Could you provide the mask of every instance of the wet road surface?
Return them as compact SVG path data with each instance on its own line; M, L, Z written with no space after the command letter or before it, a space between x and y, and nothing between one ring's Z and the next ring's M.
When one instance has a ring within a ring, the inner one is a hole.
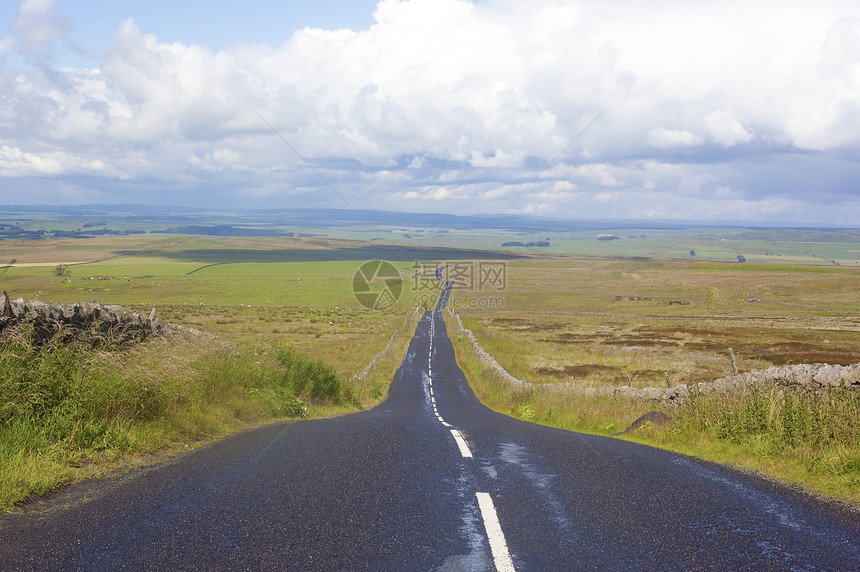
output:
M494 413L477 402L455 361L441 310L424 314L385 401L368 411L327 420L279 423L237 435L106 487L89 501L38 516L0 520L0 570L575 570L860 570L860 518L855 514L811 499L769 482L668 452L624 442L533 425Z

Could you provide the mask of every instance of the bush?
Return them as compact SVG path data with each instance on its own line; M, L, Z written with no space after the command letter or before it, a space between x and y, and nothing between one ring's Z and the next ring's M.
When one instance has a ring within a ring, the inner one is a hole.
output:
M277 351L277 360L285 368L284 377L285 385L290 388L296 395L319 401L328 400L337 404L352 403L354 400L344 382L337 374L334 368L320 361L312 360L298 353L292 347L280 347Z
M52 270L53 275L61 277L66 277L71 276L71 269L65 264L59 264Z

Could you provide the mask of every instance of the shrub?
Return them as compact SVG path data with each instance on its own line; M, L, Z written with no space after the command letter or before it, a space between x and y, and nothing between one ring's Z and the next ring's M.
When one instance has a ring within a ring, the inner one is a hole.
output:
M71 269L65 264L59 264L52 270L53 275L61 277L66 277L71 276Z
M293 390L294 394L319 401L328 400L337 404L350 403L354 401L344 382L337 374L334 368L320 361L310 359L298 353L292 347L280 347L277 351L277 360L285 368L284 377L285 385Z

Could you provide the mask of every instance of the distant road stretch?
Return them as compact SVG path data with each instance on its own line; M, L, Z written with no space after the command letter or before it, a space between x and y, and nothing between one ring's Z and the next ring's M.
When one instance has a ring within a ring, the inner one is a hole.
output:
M440 309L424 314L384 402L368 411L328 420L285 422L242 433L111 485L89 501L36 516L3 518L0 533L0 570L405 570L835 570L860 570L860 520L857 515L807 498L782 487L676 454L620 441L537 426L494 413L477 402L456 362Z

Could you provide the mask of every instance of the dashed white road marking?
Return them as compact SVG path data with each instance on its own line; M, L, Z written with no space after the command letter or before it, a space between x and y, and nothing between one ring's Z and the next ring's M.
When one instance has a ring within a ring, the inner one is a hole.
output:
M515 570L497 514L493 501L489 493L481 492L476 493L478 505L482 515L492 555L497 572L514 572Z
M515 572L515 568L500 524L494 504L489 493L477 492L476 495L479 508L483 520L495 567L498 572ZM434 328L433 322L431 322L431 331L430 348L428 359L429 391L435 416L442 425L449 429L458 447L463 458L473 458L473 455L461 432L445 421L438 411L432 383L432 343Z
M449 429L456 442L458 446L461 453L462 457L467 458L472 458L473 456L465 440L460 432L456 429Z

